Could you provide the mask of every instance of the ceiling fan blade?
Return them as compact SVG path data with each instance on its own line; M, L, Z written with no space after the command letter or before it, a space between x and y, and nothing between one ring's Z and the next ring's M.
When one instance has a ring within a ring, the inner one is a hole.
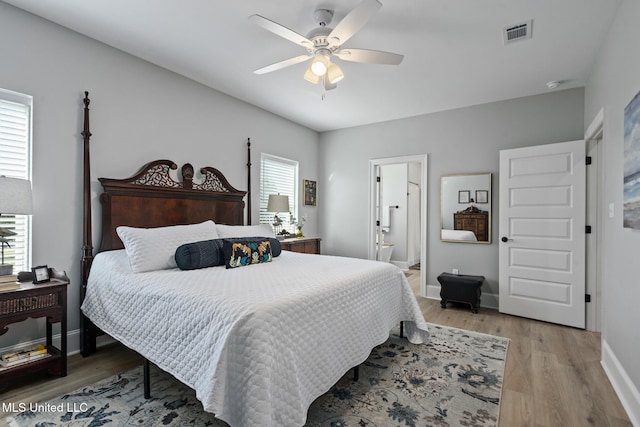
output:
M255 74L263 74L278 70L286 67L300 63L312 58L312 55L302 55L295 57L291 58L281 61L275 63L264 67L254 71Z
M388 52L364 49L343 49L333 53L341 59L347 61L375 64L398 65L402 62L404 56L399 54Z
M308 49L313 48L313 42L292 30L283 26L260 15L255 14L248 17L251 21L265 29L279 36Z
M365 25L368 20L372 17L382 5L378 0L365 0L350 12L336 25L327 38L330 46L341 46Z

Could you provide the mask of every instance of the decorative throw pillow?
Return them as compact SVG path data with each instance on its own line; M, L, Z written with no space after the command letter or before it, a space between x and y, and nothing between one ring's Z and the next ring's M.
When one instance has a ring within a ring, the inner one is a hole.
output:
M225 265L225 256L223 246L223 239L214 239L212 240L202 241L184 244L177 248L175 255L175 260L178 267L183 270L190 270ZM249 238L243 238L225 239L234 242L260 242L268 239L270 244L272 257L276 257L280 255L281 251L281 244L276 238L251 237Z
M220 224L216 224L217 233L220 238L228 238L251 237L259 236L260 237L275 237L272 227L268 224L253 225L247 226L237 226Z
M123 243L132 269L134 273L172 268L176 268L175 253L177 248L183 244L187 243L218 238L215 223L210 220L197 224L181 225L153 228L138 228L123 226L117 227L116 231Z
M175 253L175 260L178 267L182 270L190 270L225 265L223 249L223 239L214 239L209 240L185 244L178 247Z
M253 264L269 262L272 260L272 253L270 240L268 239L223 239L223 247L225 263L227 269L250 265Z

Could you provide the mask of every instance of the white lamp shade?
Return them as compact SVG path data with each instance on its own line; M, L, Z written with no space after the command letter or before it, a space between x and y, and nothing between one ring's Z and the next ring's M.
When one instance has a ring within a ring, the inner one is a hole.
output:
M320 78L321 77L317 76L312 70L310 65L306 71L304 75L304 79L314 84L317 84Z
M311 64L311 68L312 72L318 76L322 76L326 73L328 68L330 64L328 57L323 54L317 54L314 58Z
M344 78L344 74L343 72L337 64L333 63L328 67L327 74L328 79L331 84L335 84L342 80Z
M0 176L0 214L29 215L33 213L31 182L28 180L15 178L11 178L4 176Z
M267 212L290 212L289 205L289 200L287 195L271 194L268 199Z

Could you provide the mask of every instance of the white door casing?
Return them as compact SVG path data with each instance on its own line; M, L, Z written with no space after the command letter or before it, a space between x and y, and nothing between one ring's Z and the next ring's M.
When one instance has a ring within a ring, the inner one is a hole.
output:
M593 159L587 170L587 213L586 218L587 224L592 225L594 229L591 235L587 235L586 250L586 293L591 296L591 303L586 305L586 330L597 332L602 332L602 303L604 292L602 288L603 255L602 257L603 221L607 214L605 210L606 206L603 199L604 191L604 148L604 109L601 109L598 113L585 132L587 155Z
M504 313L581 328L585 328L585 234L586 184L585 141L568 142L500 151L500 194L499 227L500 231L499 266L499 310Z
M383 206L383 202L382 169L381 165L375 165L374 170L375 175L376 179L375 184L375 204L376 208L375 213L375 223L376 237L375 242L383 242L382 221L382 213L380 207ZM376 245L375 250L375 260L380 260L380 245Z

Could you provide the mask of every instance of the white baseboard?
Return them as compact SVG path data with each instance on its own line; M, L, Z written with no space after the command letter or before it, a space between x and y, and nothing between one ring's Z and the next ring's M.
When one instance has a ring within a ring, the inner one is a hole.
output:
M601 348L602 346L601 362L606 374L623 406L627 413L633 426L640 427L640 392L631 380L606 341L602 340Z
M498 309L498 303L499 299L497 294L489 293L482 292L481 297L481 302L480 306L486 308L494 309ZM427 285L427 298L432 299L440 300L440 293L441 287L438 283L438 285Z

